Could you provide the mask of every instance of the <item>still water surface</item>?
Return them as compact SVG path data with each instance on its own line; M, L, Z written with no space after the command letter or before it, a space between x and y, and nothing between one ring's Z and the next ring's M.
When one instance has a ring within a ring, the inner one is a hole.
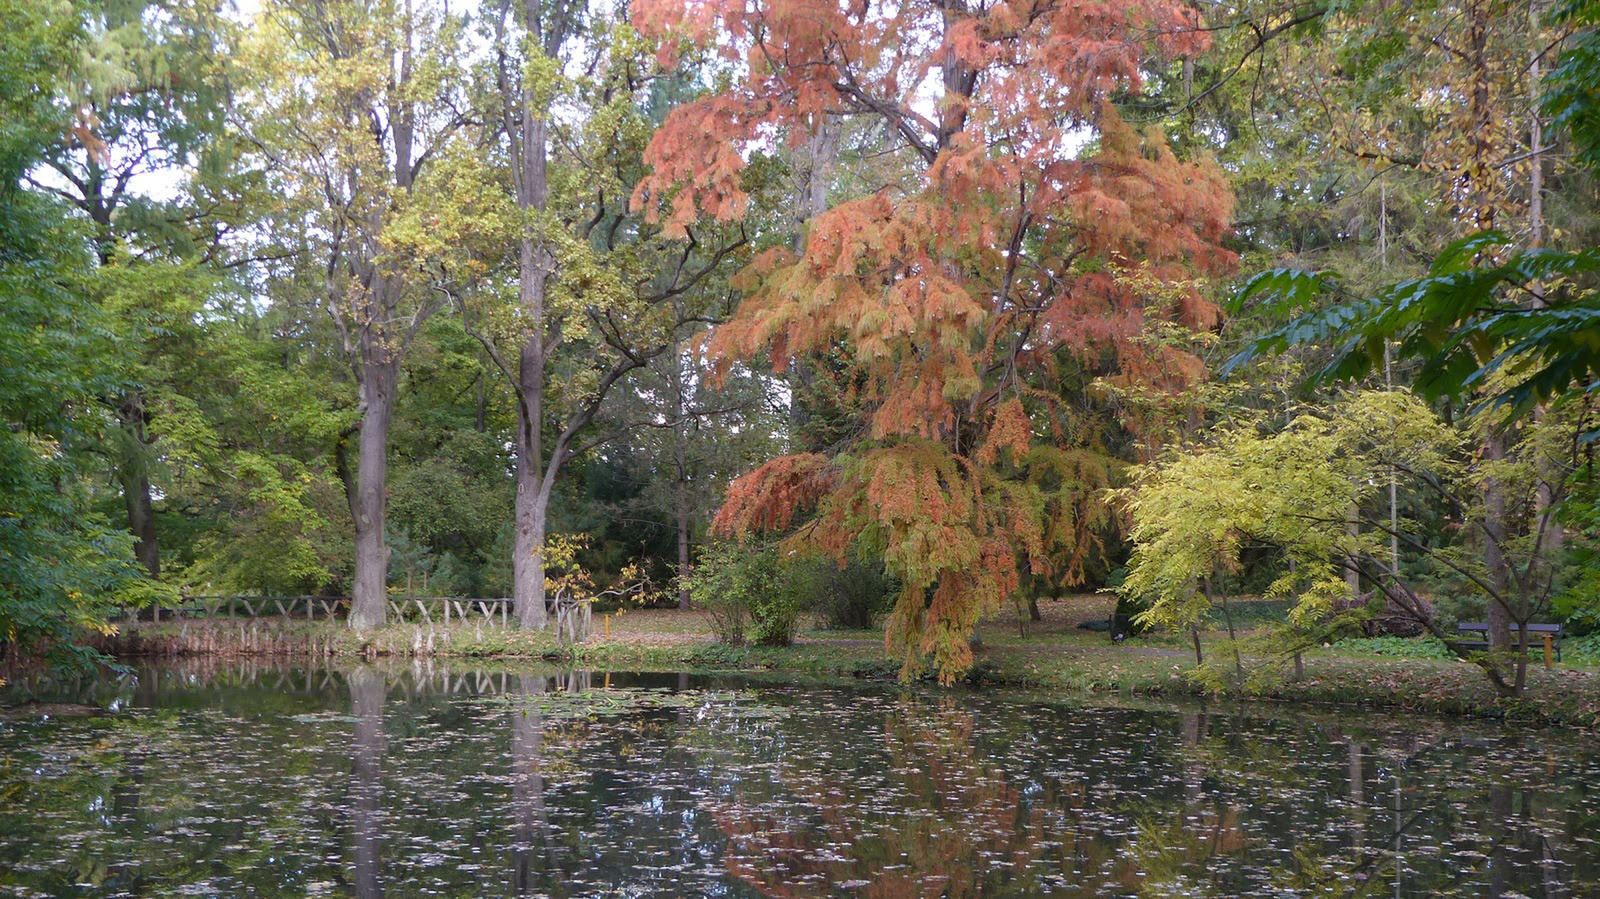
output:
M1600 896L1600 750L1591 734L1460 725L1385 715L1306 714L1272 707L1089 707L999 690L954 692L681 675L609 675L433 667L332 670L216 664L141 669L136 678L56 688L114 707L104 715L12 713L0 719L0 895L498 896L503 895L915 896L1098 895L1130 896L1453 895Z

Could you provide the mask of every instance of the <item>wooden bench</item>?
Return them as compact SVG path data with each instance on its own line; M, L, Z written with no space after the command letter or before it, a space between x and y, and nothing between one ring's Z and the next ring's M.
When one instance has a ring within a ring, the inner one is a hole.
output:
M1555 660L1561 661L1562 626L1558 624L1527 624L1526 629L1527 638L1538 639L1545 648L1547 665L1553 650ZM1457 625L1457 634L1483 634L1482 638L1451 641L1457 650L1485 650L1489 647L1488 638L1489 625L1485 622L1462 622ZM1519 642L1527 643L1520 632L1519 626L1514 623L1509 626L1514 644Z

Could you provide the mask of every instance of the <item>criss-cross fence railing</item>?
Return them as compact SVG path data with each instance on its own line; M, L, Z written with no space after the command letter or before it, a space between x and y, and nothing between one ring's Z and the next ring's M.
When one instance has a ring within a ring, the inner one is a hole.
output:
M346 596L284 596L199 595L181 598L177 603L150 608L150 616L159 623L164 616L173 619L234 620L255 620L271 617L308 620L333 620L348 616L350 598ZM397 620L413 620L431 624L478 623L501 627L509 627L513 602L507 598L482 598L391 596L386 599L390 615ZM547 602L547 609L553 621L562 612L552 597Z

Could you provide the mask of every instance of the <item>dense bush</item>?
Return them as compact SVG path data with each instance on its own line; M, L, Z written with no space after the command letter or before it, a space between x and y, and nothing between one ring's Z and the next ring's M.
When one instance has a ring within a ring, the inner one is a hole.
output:
M696 566L688 579L688 587L695 606L710 615L714 632L720 641L733 645L743 645L746 641L748 603L745 591L747 577L740 547L731 543L709 544L700 551Z
M697 606L710 614L717 638L729 644L787 645L792 641L802 614L815 613L826 627L837 629L869 629L879 615L889 610L898 586L879 566L855 561L842 567L827 557L811 555L786 555L773 545L723 543L705 547L690 581L691 598Z
M864 630L873 628L878 617L891 609L899 587L898 582L886 573L882 565L856 561L841 566L831 559L819 555L786 559L783 568L782 589L792 594L801 607L816 614L825 628L840 630Z
M1138 598L1119 593L1113 615L1112 627L1128 636L1139 636L1149 631L1149 625L1139 618L1149 609L1149 605Z
M1589 665L1600 664L1600 633L1592 633L1587 635L1565 640L1563 648L1563 656L1565 661Z
M1556 597L1552 609L1552 617L1558 622L1563 624L1568 633L1579 636L1590 635L1600 635L1600 606L1596 606L1594 595L1585 593L1567 592Z
M773 545L722 543L705 547L690 581L692 601L711 615L714 629L720 640L735 645L751 642L761 645L786 645L791 642L803 607L799 594L785 580L777 549Z

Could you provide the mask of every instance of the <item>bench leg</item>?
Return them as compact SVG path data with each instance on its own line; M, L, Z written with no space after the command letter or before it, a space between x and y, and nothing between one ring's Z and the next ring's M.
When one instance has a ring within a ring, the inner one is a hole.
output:
M1551 635L1547 634L1543 636L1544 648L1544 660L1545 668L1549 669L1553 667L1552 657L1553 651L1553 640Z

